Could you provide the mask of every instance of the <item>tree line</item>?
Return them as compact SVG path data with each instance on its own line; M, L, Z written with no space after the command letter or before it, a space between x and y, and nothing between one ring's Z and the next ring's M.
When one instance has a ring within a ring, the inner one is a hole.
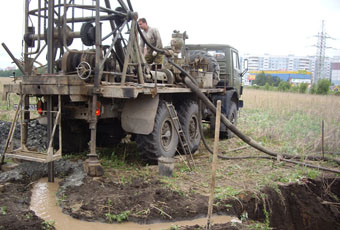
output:
M0 70L0 77L9 77L13 76L13 73L15 73L15 76L23 76L22 72L18 69L14 69L16 70Z
M326 95L330 93L330 89L331 83L328 79L320 79L317 83L313 84L308 90L308 83L301 83L297 85L291 85L289 82L285 81L281 81L280 77L275 76L267 75L263 72L261 73L256 75L256 79L254 82L253 88L259 88L267 90L287 91L292 92L304 93L308 92L312 94L317 94ZM335 95L340 95L340 93L336 91Z

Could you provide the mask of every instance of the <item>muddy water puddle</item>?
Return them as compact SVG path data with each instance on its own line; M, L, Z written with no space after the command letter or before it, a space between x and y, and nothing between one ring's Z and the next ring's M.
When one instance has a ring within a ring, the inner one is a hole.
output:
M30 208L36 213L36 215L47 221L55 221L55 225L56 229L61 230L72 230L76 229L89 230L104 230L108 229L131 230L144 230L142 229L149 230L168 229L172 226L190 226L198 224L202 226L206 224L206 218L202 218L186 221L182 221L162 223L144 225L128 222L120 224L112 224L97 222L91 222L75 219L63 213L61 209L57 204L56 193L59 187L58 183L60 180L56 179L56 183L48 183L47 178L43 178L35 184L32 190L31 204ZM233 219L238 220L236 217L227 216L213 216L213 223L217 224L231 222Z

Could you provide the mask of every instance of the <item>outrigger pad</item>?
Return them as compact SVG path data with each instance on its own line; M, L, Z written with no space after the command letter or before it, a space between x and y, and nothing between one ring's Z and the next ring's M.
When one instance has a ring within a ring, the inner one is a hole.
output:
M84 171L90 176L94 177L98 177L103 176L104 172L104 170L102 166L98 160L94 161L87 159L83 164Z

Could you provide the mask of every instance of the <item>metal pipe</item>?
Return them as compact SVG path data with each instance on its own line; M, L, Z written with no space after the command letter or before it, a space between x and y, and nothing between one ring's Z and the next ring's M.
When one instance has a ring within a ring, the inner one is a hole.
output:
M96 153L96 142L97 118L96 114L97 98L97 93L96 91L98 88L101 75L100 67L99 67L101 51L101 47L100 46L101 42L100 35L101 37L100 31L101 33L100 22L100 17L99 19L100 13L99 9L100 7L100 1L96 0L96 27L95 25L96 31L96 56L94 84L93 90L92 103L91 110L91 114L90 131L91 129L90 154L88 155L90 158L96 158L98 157Z
M119 29L119 33L117 34L116 35L113 40L109 49L105 56L100 65L100 69L103 69L104 64L110 53L120 34L122 29L123 29L127 22L126 20L121 27Z
M54 43L53 39L54 31L54 0L50 1L48 1L48 23L47 40L47 44L48 50L47 54L48 70L48 74L53 74L54 60ZM48 109L47 118L47 128L48 140L50 141L51 138L52 128L53 117L51 112L52 108L52 98L51 94L46 96L47 102L47 111ZM49 161L48 166L48 181L50 182L54 182L54 163Z
M83 17L71 18L67 18L66 21L68 23L73 23L84 22L95 21L95 17L88 16L90 17ZM114 15L103 15L105 16L100 16L100 20L102 21L111 20L113 19Z
M67 36L66 31L66 19L68 7L65 5L67 5L66 2L68 0L64 0L64 8L63 23L63 27L62 27L64 32L63 35L63 45L68 52L70 51L67 45L66 36Z
M25 32L23 33L27 34L28 32L28 22L29 24L28 20L29 16L28 11L29 13L29 6L30 2L31 1L27 0L25 2L25 20L24 24L25 28ZM27 69L28 61L28 46L25 42L24 44L24 71L24 75L27 74L26 72L28 68Z

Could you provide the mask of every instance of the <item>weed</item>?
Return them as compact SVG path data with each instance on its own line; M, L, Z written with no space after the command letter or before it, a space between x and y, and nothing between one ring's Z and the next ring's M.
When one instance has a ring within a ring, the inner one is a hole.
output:
M25 219L29 220L33 218L33 214L30 212L29 212L25 214Z
M43 221L42 224L42 229L45 230L49 230L54 229L55 224L55 220L51 220L49 221Z
M190 172L191 171L189 167L184 163L182 163L179 167L179 171L182 173Z
M61 190L58 195L58 198L56 204L58 206L60 206L62 202L66 201L67 197L67 195L66 195L64 190Z
M265 230L267 229L264 223L257 223L259 222L252 224L248 226L249 229L254 230Z
M111 207L113 203L111 199L109 198L107 202L109 207Z
M135 215L140 216L148 216L150 213L150 209L148 208L149 209L141 210L135 213Z
M240 191L228 186L226 187L220 187L218 185L215 189L215 196L214 194L215 199L222 200L232 197L235 198L240 192Z
M84 151L79 153L73 154L74 153L63 154L62 158L65 160L69 160L73 161L81 159L83 160L86 159L89 152L88 151Z
M242 222L243 222L247 220L248 220L248 213L245 211L241 214L240 219Z
M166 189L171 189L169 190L177 192L180 195L184 195L182 191L181 191L179 186L176 182L176 179L172 177L173 178L167 177L161 177L160 180L164 185Z
M1 206L1 210L0 211L2 215L6 215L7 213L7 207L5 206Z
M178 225L172 225L169 230L178 230L179 229Z
M232 204L226 204L225 206L227 211L227 213L230 209L231 207L232 209Z
M119 223L124 222L122 221L128 220L129 214L130 216L130 211L125 211L119 214L115 214L107 213L105 214L106 218L110 224L111 223L114 221L118 222Z

